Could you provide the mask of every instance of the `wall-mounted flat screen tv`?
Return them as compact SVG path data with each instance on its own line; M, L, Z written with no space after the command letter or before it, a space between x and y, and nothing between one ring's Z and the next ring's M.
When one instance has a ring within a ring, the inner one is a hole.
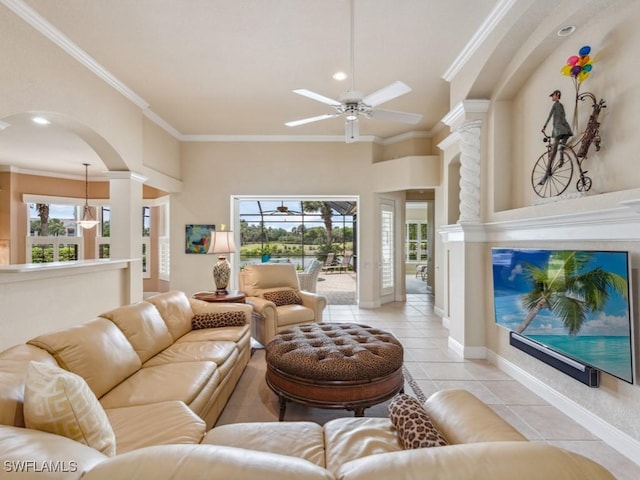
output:
M498 324L564 355L633 384L633 333L631 300L629 253L622 251L606 251L492 248L495 319Z

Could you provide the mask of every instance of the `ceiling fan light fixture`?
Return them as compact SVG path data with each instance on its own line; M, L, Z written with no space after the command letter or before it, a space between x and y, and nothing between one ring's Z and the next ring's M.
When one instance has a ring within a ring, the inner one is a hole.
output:
M415 124L423 117L419 114L378 109L375 107L412 91L410 87L401 81L397 81L366 96L361 92L355 90L354 56L355 18L354 8L355 0L350 0L350 72L343 77L339 72L333 75L333 79L349 78L350 83L348 90L339 96L337 101L325 96L306 89L293 90L294 93L298 94L333 107L335 113L322 115L286 122L286 126L297 126L344 115L345 121L345 139L348 144L359 140L359 128L358 121L360 117L367 119L375 118L384 120Z

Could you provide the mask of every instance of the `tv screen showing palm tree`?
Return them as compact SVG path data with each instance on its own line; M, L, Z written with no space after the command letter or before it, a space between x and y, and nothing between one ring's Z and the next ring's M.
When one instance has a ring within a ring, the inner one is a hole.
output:
M633 384L633 339L631 315L629 261L628 252L619 251L555 250L492 248L495 319L496 323L531 339L571 358Z

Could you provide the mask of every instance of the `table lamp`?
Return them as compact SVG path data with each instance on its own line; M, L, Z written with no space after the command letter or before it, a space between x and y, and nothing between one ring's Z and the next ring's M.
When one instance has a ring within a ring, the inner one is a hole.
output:
M217 263L213 266L213 276L216 287L216 295L224 295L228 294L227 288L230 278L231 270L229 262L227 260L227 254L236 252L236 249L232 231L225 231L225 225L223 224L220 231L212 231L211 236L211 240L208 254L219 254Z

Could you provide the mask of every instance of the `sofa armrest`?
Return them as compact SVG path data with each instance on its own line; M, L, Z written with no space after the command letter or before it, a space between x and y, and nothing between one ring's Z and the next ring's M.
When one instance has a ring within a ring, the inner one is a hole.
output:
M266 319L275 319L276 313L276 307L275 303L269 300L259 297L247 296L246 300L253 308L256 312L260 314Z
M527 441L525 437L497 414L488 406L468 391L463 389L449 389L439 391L430 396L424 405L425 410L435 425L444 435L450 444L455 444L502 441Z
M559 480L614 480L614 476L603 467L595 462L578 454L550 445L531 442L486 442L417 449L372 455L343 464L334 474L336 479L345 480L370 480L374 478L428 478L432 480L469 479L482 480L546 480L550 479Z
M314 310L314 316L317 323L322 323L323 311L327 304L327 298L321 295L314 293L303 291L297 291L302 300L303 305Z

